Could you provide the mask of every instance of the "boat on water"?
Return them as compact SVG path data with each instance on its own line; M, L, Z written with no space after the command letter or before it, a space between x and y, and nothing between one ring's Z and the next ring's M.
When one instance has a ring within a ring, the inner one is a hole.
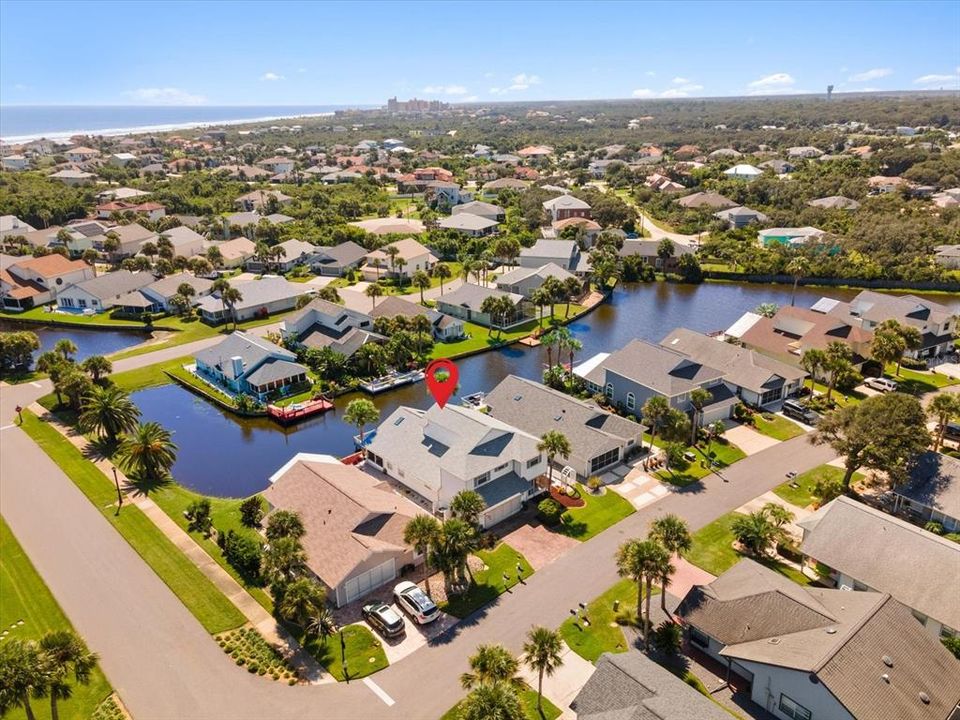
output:
M461 397L461 405L470 408L477 410L484 410L487 406L485 400L485 392L477 392Z
M361 445L360 434L353 436L353 444L357 451L360 451L371 443L376 436L377 432L375 428L363 434L363 441Z
M423 380L425 376L423 370L415 370L404 372L394 371L382 377L366 382L360 384L360 388L364 391L370 394L377 394L405 385L414 383Z

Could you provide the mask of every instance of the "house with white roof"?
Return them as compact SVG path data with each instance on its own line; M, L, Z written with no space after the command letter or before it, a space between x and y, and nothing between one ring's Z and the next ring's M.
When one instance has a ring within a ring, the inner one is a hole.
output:
M231 283L233 287L241 293L242 297L232 308L225 307L218 291L203 298L198 305L199 314L204 321L214 325L234 319L239 322L256 318L262 318L272 314L294 309L299 297L312 293L313 289L301 283L292 283L280 276L267 276L260 279Z
M469 213L462 213L440 218L437 223L439 228L452 230L470 237L481 237L495 232L499 224L496 220Z
M738 164L722 172L727 178L746 180L753 180L759 177L763 174L763 170L749 164Z
M554 264L569 272L576 272L580 264L581 256L579 247L575 240L564 240L538 239L533 246L521 250L518 261L520 267L536 269L549 264Z
M804 227L784 227L763 229L758 232L758 241L765 247L769 247L775 244L794 246L802 245L810 241L819 240L824 237L825 232L815 227L806 226Z

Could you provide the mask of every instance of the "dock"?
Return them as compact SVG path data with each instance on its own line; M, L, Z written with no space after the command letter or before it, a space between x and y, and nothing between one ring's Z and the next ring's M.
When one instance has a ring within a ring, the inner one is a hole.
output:
M331 410L335 405L322 396L306 402L295 403L285 407L268 404L267 411L268 416L281 424L292 424L311 416Z
M395 388L423 380L425 376L423 370L416 370L407 372L394 372L376 379L366 382L360 384L360 388L367 393L375 395Z

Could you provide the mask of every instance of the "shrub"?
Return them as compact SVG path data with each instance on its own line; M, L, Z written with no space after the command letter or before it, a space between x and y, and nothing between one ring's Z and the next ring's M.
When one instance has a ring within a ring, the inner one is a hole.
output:
M255 495L242 502L239 508L241 516L241 521L246 527L255 528L259 526L264 514L263 502L259 495Z
M943 537L956 543L960 543L960 533L949 533L943 536Z
M956 636L946 636L941 638L941 642L954 656L960 659L960 637Z
M663 655L669 657L676 656L681 647L683 632L681 626L668 620L664 620L652 633L651 642L655 649Z
M537 507L539 517L544 524L550 526L558 524L564 511L563 506L555 500L551 498L546 498L539 503Z
M924 529L927 531L937 535L944 535L944 529L941 523L934 521L929 521L924 525Z
M258 579L260 574L262 558L262 551L260 543L252 537L238 533L231 529L225 533L221 532L218 537L218 543L227 561L244 577L250 579Z
M188 527L190 531L200 532L208 537L212 528L211 505L210 500L205 498L194 501L189 505L185 513L185 517L190 521Z
M594 475L588 478L587 485L590 490L595 492L600 489L602 485L602 481L599 477Z

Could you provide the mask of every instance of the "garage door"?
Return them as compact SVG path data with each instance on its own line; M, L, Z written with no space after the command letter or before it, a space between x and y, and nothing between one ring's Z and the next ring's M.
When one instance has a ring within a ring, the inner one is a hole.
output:
M522 502L522 496L518 495L509 500L485 512L483 519L483 524L484 528L488 528L517 513L521 510Z
M396 577L395 559L390 560L345 581L343 588L343 596L341 605L352 601L373 589L388 582Z

